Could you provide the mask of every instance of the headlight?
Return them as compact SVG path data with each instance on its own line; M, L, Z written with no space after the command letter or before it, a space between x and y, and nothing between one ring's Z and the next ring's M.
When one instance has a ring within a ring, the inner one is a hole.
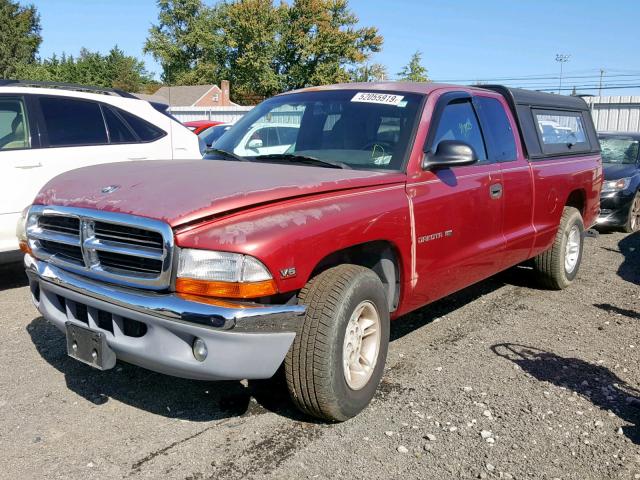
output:
M20 250L25 253L31 254L31 250L28 243L27 234L26 236L27 228L27 220L29 219L29 215L30 205L22 211L16 226L16 235L18 239L19 245Z
M181 293L228 298L254 298L277 294L277 287L268 269L256 258L246 255L234 253L192 249L181 249L179 257L176 284L176 291Z
M631 178L627 177L628 178L623 178L616 180L611 180L603 182L602 192L615 192L624 190L629 187L630 182Z

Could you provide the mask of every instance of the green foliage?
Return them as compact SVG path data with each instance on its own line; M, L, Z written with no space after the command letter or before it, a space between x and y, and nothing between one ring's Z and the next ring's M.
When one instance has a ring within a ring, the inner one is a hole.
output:
M384 81L389 79L388 71L386 66L378 63L372 64L365 64L357 67L351 71L351 82L377 82Z
M150 75L145 69L143 63L134 57L126 55L115 45L106 56L96 52L92 52L83 48L77 58L63 54L59 57L54 55L50 58L36 61L31 63L18 65L14 77L38 81L51 81L83 84L111 88L117 88L132 92L138 92L146 89L153 81Z
M42 39L41 34L40 18L34 5L23 7L16 2L9 0L0 0L0 78L8 78L15 73L18 65L33 63Z
M295 88L351 80L350 68L366 61L371 53L379 51L383 40L374 27L355 28L358 19L348 7L348 0L295 0L291 3L282 2L276 6L272 0L233 0L220 2L211 7L198 0L158 0L159 14L157 25L152 26L144 48L163 66L163 80L171 84L193 84L216 83L223 79L231 80L234 99L252 102L279 92Z
M422 54L420 51L416 51L412 56L408 64L404 66L402 70L398 75L400 80L408 81L413 82L428 82L430 81L427 74L427 69L421 65L422 58Z

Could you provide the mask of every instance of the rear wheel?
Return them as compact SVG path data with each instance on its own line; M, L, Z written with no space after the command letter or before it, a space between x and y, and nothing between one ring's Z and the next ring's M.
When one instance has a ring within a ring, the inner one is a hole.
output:
M324 271L315 277L304 287L299 296L300 303L307 305L307 312L285 361L285 370L289 392L296 406L307 414L330 421L344 421L356 415L370 403L382 376L387 352L389 337L389 313L383 286L377 275L369 269L354 265L341 265Z
M560 225L553 244L550 249L534 258L534 265L539 275L541 283L548 288L557 289L564 289L571 283L578 273L582 258L584 235L584 226L581 214L575 207L565 207L561 218Z
M626 233L632 233L640 230L640 191L638 191L634 197L631 203L630 207L627 221L623 228Z

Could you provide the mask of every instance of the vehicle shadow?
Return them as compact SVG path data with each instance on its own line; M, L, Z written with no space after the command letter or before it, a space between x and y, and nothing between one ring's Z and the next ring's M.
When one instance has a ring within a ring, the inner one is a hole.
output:
M96 370L67 356L64 334L42 317L37 317L26 328L40 356L64 375L66 384L69 389L95 405L105 404L112 399L157 415L199 422L204 422L233 417L247 417L271 412L297 421L314 422L296 409L289 398L283 376L279 371L272 379L246 382L232 381L209 382L183 379L160 374L123 362L118 361L114 369L103 371Z
M618 269L617 273L622 279L640 286L640 231L626 236L618 243L619 250L624 256L624 260Z
M511 361L539 381L547 382L570 389L589 401L595 406L604 410L611 410L621 419L633 425L623 427L623 434L636 444L640 444L640 391L626 383L610 370L602 365L595 365L577 358L568 358L534 347L512 343L494 344L490 349L497 355Z
M20 262L15 263L11 263L3 265L0 265L0 291L27 286L28 284L28 280L24 270L24 265Z
M452 294L406 315L391 322L390 335L390 340L395 341L443 316L447 315L466 305L475 301L482 297L508 285L533 289L541 289L533 269L525 265L510 268L491 277Z
M609 304L594 304L594 306L602 310L606 311L610 313L618 314L624 316L628 318L640 320L640 312L635 312L637 311L622 308Z

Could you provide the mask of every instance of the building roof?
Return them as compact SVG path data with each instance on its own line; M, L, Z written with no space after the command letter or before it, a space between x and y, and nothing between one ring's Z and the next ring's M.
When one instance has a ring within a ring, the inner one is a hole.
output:
M154 93L154 97L163 97L166 102L171 106L192 106L208 92L212 89L219 89L218 85L196 85L192 86L170 86L172 87L163 86Z

